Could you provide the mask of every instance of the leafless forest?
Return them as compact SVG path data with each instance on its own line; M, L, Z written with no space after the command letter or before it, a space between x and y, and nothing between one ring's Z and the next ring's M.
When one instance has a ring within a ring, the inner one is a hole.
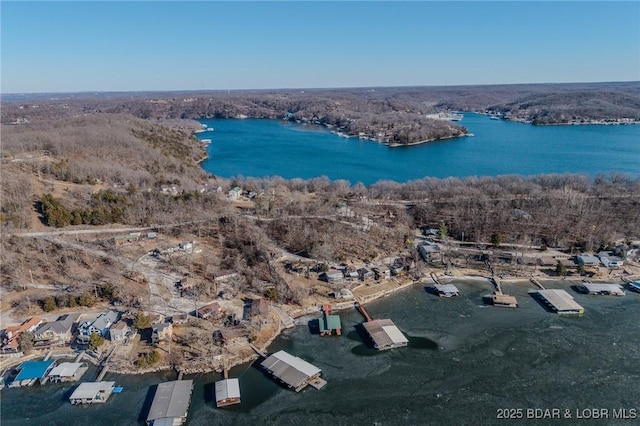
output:
M556 109L569 109L591 104L574 98L573 106L557 107L558 97L567 96L568 89L552 95L538 87L512 88L508 96L498 87L481 93L469 88L447 89L455 95L445 102L437 90L391 90L383 100L373 91L362 90L349 94L321 91L313 103L309 94L281 93L226 95L210 100L206 97L151 99L145 97L19 101L3 104L2 121L21 123L2 127L2 183L1 187L2 265L2 287L17 289L28 280L79 287L72 293L79 297L84 294L129 297L120 265L51 242L11 236L16 232L87 228L114 225L159 227L170 224L184 224L171 230L181 239L198 238L217 250L190 267L197 276L206 277L228 270L242 271L243 277L236 285L262 289L275 282L282 300L299 300L308 289L286 287L271 262L275 247L326 262L368 261L390 256L410 246L416 228L446 229L447 235L460 241L490 244L497 234L503 243L595 250L640 237L640 177L614 174L591 177L577 175L507 176L491 178L442 179L426 178L402 184L384 180L368 187L322 177L308 180L272 178L231 181L205 173L197 163L206 155L203 145L190 134L197 127L186 118L205 116L256 116L281 117L288 112L299 118L318 117L358 132L362 123L382 117L384 122L411 122L413 115L395 115L408 110L415 114L446 108L462 110L513 105L523 108L525 98L529 109L548 100ZM580 91L620 106L619 113L640 119L637 88L625 95L626 85L580 87ZM252 197L239 205L232 204L225 195L236 184ZM360 108L360 116L346 114L339 104ZM79 282L100 282L99 288L83 288ZM340 121L347 117L370 117L366 120ZM75 299L56 301L60 305L80 302Z

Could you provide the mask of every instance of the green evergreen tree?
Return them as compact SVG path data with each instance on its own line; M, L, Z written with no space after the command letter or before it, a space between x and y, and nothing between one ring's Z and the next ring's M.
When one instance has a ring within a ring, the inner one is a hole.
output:
M105 338L95 332L93 332L90 337L89 346L89 350L95 350L104 344L105 340Z

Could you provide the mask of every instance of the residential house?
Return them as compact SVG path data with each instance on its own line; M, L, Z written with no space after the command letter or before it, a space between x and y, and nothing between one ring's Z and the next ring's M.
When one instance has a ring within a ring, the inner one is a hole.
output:
M613 268L622 267L624 263L623 259L619 257L614 255L613 252L598 252L598 256L603 265L608 268Z
M109 327L109 337L111 341L118 342L126 341L127 335L132 330L125 321L121 321Z
M10 326L6 328L2 337L2 347L3 351L9 350L10 351L17 351L19 347L19 339L22 334L26 332L33 333L43 321L40 317L34 316L25 321L19 325Z
M242 193L242 188L236 186L229 191L228 194L229 199L234 200L239 200Z
M330 283L342 280L344 277L343 273L340 271L328 271L320 274L319 277L320 280Z
M266 299L262 298L258 299L256 299L252 300L251 305L251 316L263 315L267 315L269 311L269 303Z
M157 344L161 342L170 342L172 335L172 323L161 323L153 326L152 331L152 337L151 335L152 344Z
M357 269L357 272L360 280L363 281L374 278L374 273L370 270L364 267L362 267Z
M106 336L111 325L117 321L119 317L119 313L115 311L110 311L105 314L104 313L99 315L98 318L85 321L79 326L79 332L84 335L89 336L94 332L99 334L100 336L105 337Z
M600 259L597 257L593 255L589 254L582 254L577 257L577 259L578 263L584 266L598 266L600 263Z
M37 342L43 342L59 344L65 344L71 342L73 336L72 334L74 325L78 320L81 314L79 313L73 313L60 316L56 321L49 322L41 324L34 332L34 340Z
M437 260L441 260L441 255L439 246L435 244L426 243L418 245L418 250L421 256L425 262L430 263Z
M218 318L222 314L220 306L217 302L213 302L200 308L196 310L196 317L205 319L212 318Z

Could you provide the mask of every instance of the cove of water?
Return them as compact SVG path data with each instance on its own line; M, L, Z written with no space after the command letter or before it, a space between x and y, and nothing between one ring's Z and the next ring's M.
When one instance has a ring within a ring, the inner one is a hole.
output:
M438 178L478 176L492 176L512 174L531 175L554 173L575 173L593 176L599 173L619 172L634 175L640 175L640 125L591 125L539 126L491 119L487 116L467 113L461 122L474 136L431 142L415 146L391 148L379 143L353 138L340 137L319 126L307 126L272 120L250 119L203 119L199 121L214 130L196 134L200 139L212 139L208 149L209 159L202 163L204 170L222 177L257 177L280 176L286 179L326 176L332 180L345 179L352 183L361 182L367 185L383 180L405 182L429 176Z
M194 379L195 385L187 425L298 425L317 424L382 425L505 424L582 424L575 419L576 410L607 409L610 417L604 421L592 421L588 424L637 424L637 419L613 419L613 410L640 411L638 388L640 381L640 324L638 317L640 294L628 292L624 297L589 296L575 292L568 282L544 283L549 288L564 288L586 309L582 318L563 317L549 312L528 294L532 284L503 282L503 291L518 297L518 309L500 308L484 305L482 298L493 290L488 280L454 281L462 295L449 299L438 298L419 283L392 296L367 304L371 316L391 319L410 339L409 347L380 352L369 349L355 328L363 319L355 310L339 311L344 329L343 336L321 336L311 334L305 322L280 336L268 350L272 352L283 349L318 366L328 383L320 392L310 387L298 393L280 387L254 365L242 365L231 370L230 377L239 377L242 396L242 404L217 410L213 398L213 383L222 377L215 373L184 377ZM1 425L142 425L147 414L151 389L158 383L176 378L173 372L136 376L122 376L108 373L105 379L125 387L123 393L113 395L105 405L73 406L65 400L75 386L68 384L50 384L21 389L3 389L1 395ZM552 409L569 410L574 419L510 420L497 418L503 409ZM93 380L97 371L91 370L83 380Z

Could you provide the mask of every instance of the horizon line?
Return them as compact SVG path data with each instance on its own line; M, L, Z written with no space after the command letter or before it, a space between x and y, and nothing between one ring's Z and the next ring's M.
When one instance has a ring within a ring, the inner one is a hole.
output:
M4 92L0 91L0 97L7 96L34 95L69 95L92 94L119 94L136 93L140 94L147 93L183 93L187 92L194 93L219 92L268 91L296 91L341 90L376 89L411 88L483 87L496 86L524 86L547 85L569 85L592 84L623 84L640 83L640 80L611 80L607 81L586 81L564 82L540 82L518 83L491 83L469 84L444 84L440 85L436 84L428 85L399 85L351 86L302 87L258 88L208 89L151 89L137 90L133 89L129 90L89 90L67 91L22 92Z

